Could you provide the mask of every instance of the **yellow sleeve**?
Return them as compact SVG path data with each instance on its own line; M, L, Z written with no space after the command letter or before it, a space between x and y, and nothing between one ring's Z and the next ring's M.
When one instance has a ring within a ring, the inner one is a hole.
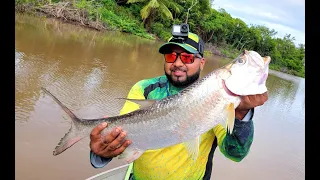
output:
M226 129L220 124L217 125L217 126L212 129L218 141L217 144L218 142L218 146L222 146L221 145L226 135Z
M144 95L144 91L141 86L139 82L132 87L128 94L127 98L130 99L145 99ZM135 103L130 101L126 101L124 105L120 111L120 115L126 114L128 113L136 110L139 109L139 105Z

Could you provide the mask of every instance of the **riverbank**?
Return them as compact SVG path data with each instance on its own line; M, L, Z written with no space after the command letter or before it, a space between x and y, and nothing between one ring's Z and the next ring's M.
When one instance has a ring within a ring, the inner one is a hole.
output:
M179 2L172 3L180 7L167 13L159 7L155 7L151 9L146 8L151 4L140 3L136 2L107 0L101 1L72 0L15 0L16 12L26 13L48 18L54 18L69 23L101 31L114 31L137 36L157 42L164 42L171 37L172 23L179 24L185 21L187 13L181 12L179 14L179 9L186 9L189 5L179 1ZM204 52L205 56L215 55L221 57L233 59L239 55L244 49L255 50L264 56L268 55L273 59L269 68L279 71L301 77L305 76L304 58L305 54L304 44L296 48L291 39L275 39L270 36L264 37L260 28L265 28L269 32L273 32L265 27L250 27L243 24L240 29L234 26L234 21L243 22L229 16L227 12L220 12L219 10L213 9L206 2L202 1L193 10L188 21L192 28L191 29L201 36L205 42ZM203 23L199 23L203 20L200 16L207 20ZM168 7L173 4L169 3ZM174 11L174 18L172 13Z
M23 4L16 4L15 9L17 13L27 14L37 16L43 18L54 18L58 20L87 28L93 29L99 31L122 31L118 29L110 26L106 23L102 21L97 18L94 20L90 19L87 11L83 9L76 8L72 3L68 2L61 2L52 4L52 3L39 6L34 5L29 3ZM235 58L240 52L236 50L229 48L223 48L215 46L209 43L205 43L205 54L211 54L227 58ZM150 33L148 38L158 41L163 41L162 39Z
M25 13L31 15L48 18L53 18L69 23L100 31L108 30L112 30L100 21L93 21L89 19L88 14L85 10L78 9L73 6L72 3L68 2L59 2L61 3L42 5L44 6L35 6L31 4L19 4L15 6L15 9L17 13Z

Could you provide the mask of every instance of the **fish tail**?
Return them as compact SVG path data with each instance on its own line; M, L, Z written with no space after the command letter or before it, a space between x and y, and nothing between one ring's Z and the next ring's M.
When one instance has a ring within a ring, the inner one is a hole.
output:
M52 94L47 90L45 88L41 87L42 90L47 94L52 97L55 102L60 105L61 108L69 115L72 120L71 126L69 130L60 141L53 152L54 157L55 156L63 152L67 149L69 148L77 142L84 138L84 136L79 133L78 127L81 122L81 120L64 105Z

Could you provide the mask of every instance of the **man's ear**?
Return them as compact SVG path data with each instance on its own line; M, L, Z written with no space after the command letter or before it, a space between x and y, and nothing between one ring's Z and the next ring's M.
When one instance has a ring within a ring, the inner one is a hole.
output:
M200 61L200 69L203 70L204 66L206 61L205 58L202 57Z

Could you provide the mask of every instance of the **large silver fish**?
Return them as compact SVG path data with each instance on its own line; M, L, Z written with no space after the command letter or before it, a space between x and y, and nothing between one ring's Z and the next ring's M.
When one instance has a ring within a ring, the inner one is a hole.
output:
M123 158L129 163L140 157L146 150L162 148L181 143L184 143L186 148L189 153L191 158L197 158L200 140L199 136L220 123L227 127L228 133L232 133L235 116L235 108L240 104L240 96L244 95L259 94L263 93L267 91L266 82L268 75L269 63L272 59L268 56L262 58L256 51L245 51L228 64L211 72L203 78L197 81L177 94L160 100L139 100L127 99L140 105L140 109L126 114L112 117L96 119L81 119L76 116L53 95L43 87L42 89L53 98L72 119L72 124L70 129L60 141L54 150L53 155L57 155L63 152L82 139L90 135L91 130L100 123L106 122L110 125L103 131L104 134L109 133L114 127L119 126L127 132L127 138L133 142L118 158Z

